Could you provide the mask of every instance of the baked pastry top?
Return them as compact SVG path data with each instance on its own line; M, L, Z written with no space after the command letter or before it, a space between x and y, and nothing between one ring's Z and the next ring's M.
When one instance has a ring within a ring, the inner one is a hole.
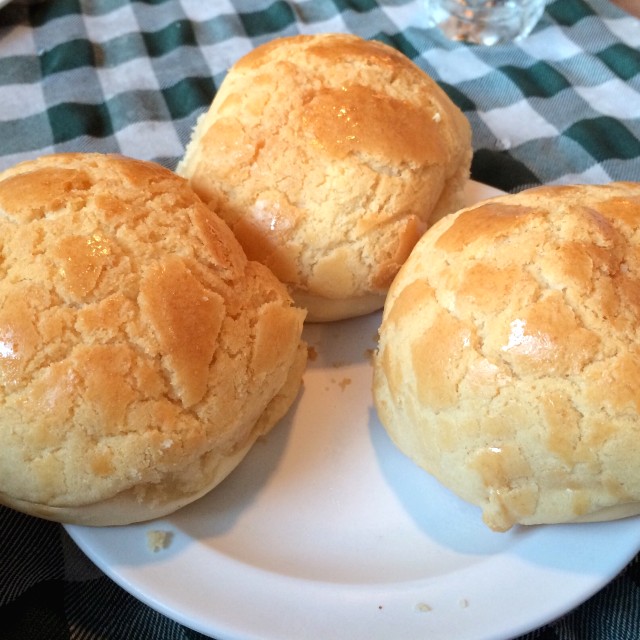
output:
M617 518L640 511L640 211L640 184L615 183L608 185L542 187L485 201L441 220L425 234L393 283L385 307L374 374L374 397L381 420L398 447L457 494L482 508L485 522L495 530L506 530L513 525Z
M158 165L116 156L93 154L59 154L24 163L0 174L0 502L42 517L86 524L114 524L145 519L167 513L207 491L237 464L252 443L285 413L299 389L307 351L300 338L305 311L294 307L285 288L263 265L248 260L227 225L199 200L185 180Z
M385 44L344 34L320 34L276 39L255 49L236 63L227 73L209 110L199 120L177 172L189 179L194 190L228 222L250 258L266 263L289 288L294 298L309 311L308 320L333 320L362 314L381 307L390 283L428 223L460 207L472 157L470 123L438 84L403 54Z

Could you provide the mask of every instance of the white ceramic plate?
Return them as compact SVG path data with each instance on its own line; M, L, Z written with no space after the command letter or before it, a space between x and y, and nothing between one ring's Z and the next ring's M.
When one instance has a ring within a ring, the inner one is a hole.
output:
M640 549L640 522L637 518L608 523L516 528L505 534L492 533L482 524L479 510L457 499L402 455L389 440L376 417L371 398L371 354L375 346L380 313L363 318L334 324L307 326L304 334L318 356L308 364L303 393L287 418L256 446L226 481L202 500L161 521L118 528L66 527L73 539L105 573L136 597L175 620L219 640L330 638L334 640L385 639L482 640L510 638L549 622L582 602L612 579ZM160 530L172 534L169 547L154 553L147 547L147 532ZM474 183L468 193L470 203L498 192Z

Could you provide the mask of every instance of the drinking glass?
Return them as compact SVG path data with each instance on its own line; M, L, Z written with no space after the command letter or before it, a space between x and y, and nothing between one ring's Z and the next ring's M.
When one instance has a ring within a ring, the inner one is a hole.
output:
M544 10L546 0L425 0L428 19L431 25L439 27L444 34L451 39L486 45L491 45L518 40L528 35L539 20Z

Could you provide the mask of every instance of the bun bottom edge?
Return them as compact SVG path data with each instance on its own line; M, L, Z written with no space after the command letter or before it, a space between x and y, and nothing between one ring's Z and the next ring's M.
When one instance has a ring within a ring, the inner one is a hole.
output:
M88 504L75 506L54 506L13 498L0 492L0 503L25 514L65 524L97 527L125 525L152 520L169 515L203 496L224 480L248 453L256 438L254 438L239 450L228 456L220 456L215 465L214 473L205 486L192 493L180 495L167 500L156 499L147 501L138 498L143 487L135 486L107 499ZM148 485L152 492L157 494L160 490L161 482L159 486Z
M291 288L290 293L296 305L307 310L306 323L318 323L338 321L363 316L382 309L386 298L386 294L371 294L350 298L330 298L314 295Z
M153 520L166 516L197 500L207 494L225 479L241 462L259 438L269 432L284 416L292 406L301 386L307 359L307 344L301 341L292 361L284 384L266 407L253 426L248 437L228 454L216 454L210 450L206 454L207 481L195 491L176 495L163 495L163 484L136 485L106 499L92 503L73 506L56 506L32 502L13 497L0 491L0 504L29 515L65 524L97 527L126 525Z

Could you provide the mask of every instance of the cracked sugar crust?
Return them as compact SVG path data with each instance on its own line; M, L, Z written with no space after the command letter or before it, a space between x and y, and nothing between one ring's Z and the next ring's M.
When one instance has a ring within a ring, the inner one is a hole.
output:
M187 177L196 191L219 212L230 225L249 256L268 265L295 295L304 298L313 316L321 305L341 300L346 310L360 298L373 296L380 307L390 283L428 223L460 207L472 155L470 127L465 117L431 78L398 51L381 43L343 34L324 34L277 39L254 50L231 67L207 114L200 117L177 173Z
M602 185L539 188L486 201L440 221L425 234L393 284L386 303L375 362L374 395L380 418L397 446L461 497L481 507L486 524L499 531L518 523L527 524L610 518L638 511L640 493L640 185L631 182Z
M231 455L256 437L255 427L267 432L274 424L262 418L270 411L277 420L291 403L300 383L299 350L304 311L294 308L285 287L262 265L248 260L227 226L197 198L185 180L156 165L115 156L92 154L59 154L20 164L0 175L0 495L21 501L62 507L87 504L106 499L135 487L162 486L165 478L172 479L163 490L168 496L187 495L206 485L211 474L205 459ZM279 397L286 384L292 386L293 396ZM286 380L295 362L298 381ZM282 412L269 407L274 401Z

